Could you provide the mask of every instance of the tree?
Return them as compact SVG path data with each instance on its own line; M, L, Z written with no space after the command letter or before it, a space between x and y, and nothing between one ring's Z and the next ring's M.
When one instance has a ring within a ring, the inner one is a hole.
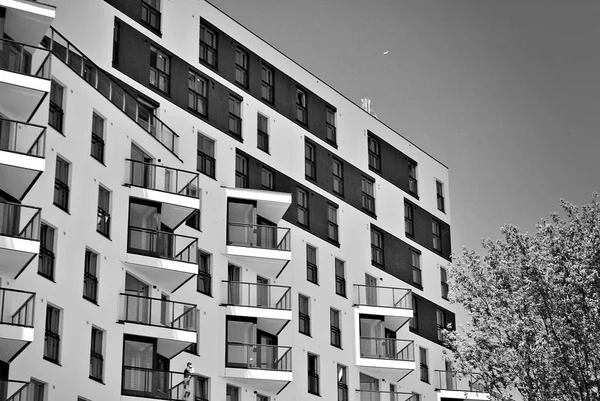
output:
M472 320L467 325L447 334L448 342L454 362L455 370L465 372L482 372L478 377L496 400L513 400L517 393L526 401L600 400L600 207L598 194L594 193L590 204L579 207L565 201L560 201L565 217L555 213L541 220L533 234L523 233L515 225L505 225L501 230L504 239L496 241L482 240L484 256L463 248L462 255L454 257L449 273L450 300L463 305Z

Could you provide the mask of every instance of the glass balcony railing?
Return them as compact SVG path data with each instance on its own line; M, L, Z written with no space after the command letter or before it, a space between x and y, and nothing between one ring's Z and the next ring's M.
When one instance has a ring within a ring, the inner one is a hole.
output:
M25 75L34 76L46 79L50 79L50 59L48 50L40 47L31 46L6 39L0 39L0 69Z
M199 197L199 177L198 173L134 160L126 159L127 167L129 174L127 180L128 185L165 192L195 198Z
M272 309L291 310L291 288L287 286L272 285L243 282L222 281L225 288L226 304L231 305Z
M196 318L196 308L194 304L172 301L164 299L154 298L121 293L121 320L125 322L145 325L158 326L163 326L174 329L189 331L197 331Z
M128 244L128 252L135 254L196 264L197 262L197 238L159 231L136 227L129 227Z
M10 325L25 327L34 327L34 315L35 293L25 291L9 289L0 287L0 323Z
M0 150L6 151L38 157L44 157L45 153L45 139L46 127L0 118Z
M398 392L388 391L366 390L357 390L358 396L358 401L419 401L419 398L415 395L411 393Z
M376 286L371 286L355 284L355 299L356 305L397 308L402 309L412 309L412 293L410 289L388 287Z
M227 245L276 250L291 251L291 236L289 228L282 228L275 226L248 224L242 223L228 222Z
M176 372L155 370L147 368L127 366L122 366L122 395L138 396L139 397L164 400L195 400L191 393L191 379L186 383L182 372ZM190 391L189 398L185 396L188 390Z
M482 375L478 373L449 371L443 370L436 370L436 389L453 391L468 392L489 393L488 389L484 386Z
M391 338L360 337L360 352L362 358L381 359L404 361L414 361L414 341Z
M175 155L178 156L178 148L179 136L161 120L155 115L153 111L131 94L112 76L100 68L57 31L52 26L50 36L46 36L41 44L48 49L72 70L97 90L106 98L135 122L143 129L156 139Z
M291 372L292 368L292 358L291 347L287 347L272 345L235 343L231 342L227 342L227 353L226 366L233 368L253 369Z
M41 208L6 202L0 202L0 235L5 236L35 240L39 240Z
M28 401L33 399L33 391L30 382L0 379L0 401Z

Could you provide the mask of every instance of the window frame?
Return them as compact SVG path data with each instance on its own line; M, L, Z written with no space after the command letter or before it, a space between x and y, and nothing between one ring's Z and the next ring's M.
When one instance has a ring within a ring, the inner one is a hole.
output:
M344 197L344 166L343 162L336 158L332 158L332 166L333 184L332 189L334 193L340 196ZM336 188L336 182L337 184L337 191Z
M47 303L46 308L45 330L44 343L44 348L43 357L44 359L56 364L60 364L61 338L61 319L62 311L54 305ZM49 338L56 342L56 348L55 355L48 355L50 347L48 343ZM56 322L54 322L52 316L56 316ZM55 331L53 326L57 326Z
M91 141L91 146L90 155L100 163L104 164L104 157L105 145L104 136L105 138L106 119L99 114L93 110L92 120ZM96 132L99 130L101 132Z
M192 70L189 70L188 75L188 108L206 119L208 116L208 80ZM198 86L199 82L201 86L200 91L198 91ZM192 80L195 84L191 85Z
M198 263L197 286L197 292L210 296L212 296L212 256L210 253L199 250L197 255ZM206 289L207 286L208 290L202 290L200 285L201 281ZM202 269L205 267L205 270Z
M337 139L336 114L336 110L330 106L326 106L326 142L327 142L334 146L337 146Z
M338 210L339 212L339 207L328 202L327 210L328 230L328 240L335 242L337 245L339 242L339 217Z
M69 213L70 188L71 168L71 163L59 155L56 156L54 194L53 204L65 212ZM66 174L66 178L62 176Z
M337 382L338 384L337 401L348 401L349 399L348 391L347 368L346 366L337 363Z
M310 227L310 212L309 203L310 205L309 196L309 192L302 188L298 187L296 193L297 215L297 223L305 227ZM305 201L300 202L302 198ZM301 220L300 216L304 216Z
M316 152L316 144L315 144L307 139L305 139L305 178L310 181L316 181L317 177Z
M413 285L421 289L423 288L422 280L421 257L421 252L411 247L409 250L410 251L412 271L412 281ZM417 262L415 265L415 257ZM417 278L417 280L414 279Z
M111 215L110 211L111 207L111 201L112 195L111 191L102 185L99 185L98 196L97 222L96 227L96 231L110 240L110 231ZM106 205L102 204L106 201ZM105 199L101 198L105 197ZM101 227L105 227L104 229Z
M275 179L275 175L272 170L269 169L263 166L262 165L261 172L261 190L274 191L275 187L274 183ZM266 176L270 177L270 179L268 185L265 185L265 182L264 177Z
M249 157L239 152L236 152L235 165L235 188L249 188Z
M142 13L141 11L140 19L141 23L147 27L152 31L160 35L161 29L161 19L162 15L160 9L160 0L156 0L159 4L158 3L159 8L157 8L153 5L149 3L149 0L142 0L141 3ZM146 16L148 20L144 19L144 11L146 12ZM152 23L152 17L156 18L155 19L155 24Z
M50 126L63 135L64 125L64 102L65 86L61 85L59 82L54 79L51 79L51 88L49 96L49 110L48 125Z
M269 154L269 118L261 113L257 113L257 148ZM264 129L262 123L264 121Z
M320 388L319 365L319 356L313 353L307 352L307 371L308 393L319 396L320 394ZM313 382L314 386L311 386L311 378L313 378Z
M336 294L341 296L345 298L346 296L346 277L345 279L346 273L345 262L335 257L334 265L335 281L336 282L335 289ZM341 267L342 276L338 274L339 271L338 266L342 266Z
M219 68L218 67L218 34L213 28L205 26L201 20L200 29L200 34L199 59L201 63L215 69ZM213 39L211 44L205 40L207 33L211 35ZM212 56L212 62L207 58L210 53Z
M237 138L242 138L242 99L231 93L230 92L229 99L229 117L228 130L229 134Z
M249 53L244 49L239 46L235 46L235 83L243 87L244 88L248 88L249 76ZM238 80L238 72L242 78L242 80ZM242 57L237 58L239 54ZM239 62L241 58L241 63Z
M45 401L46 399L46 389L47 383L41 381L31 377L30 381L32 388L31 393L32 391L32 401Z
M84 279L83 298L95 304L98 304L98 272L99 268L98 264L99 254L91 249L86 247L84 257ZM87 293L89 288L92 293L91 294Z
M42 221L40 227L40 253L38 263L38 274L54 282L55 268L55 258L56 236L56 228ZM46 263L49 265L47 269L43 267ZM49 235L51 235L51 240L47 239ZM46 246L51 244L51 249ZM49 270L49 274L45 273Z
M442 299L449 300L448 295L449 289L448 278L447 269L441 266L440 267L440 275L441 295Z
M371 265L383 267L385 263L384 254L384 248L383 233L378 229L371 227ZM374 244L374 237L379 239L379 244ZM379 258L376 257L374 258L375 255L380 255ZM377 259L381 259L380 263Z
M195 379L196 401L210 401L210 378L205 376L195 375ZM199 383L203 383L202 385Z
M447 319L446 314L442 309L438 308L436 308L436 338L438 342L443 343L445 340L445 336L443 332L444 328L445 330L448 323L447 324Z
M271 105L275 104L274 103L274 95L275 71L272 67L262 64L261 67L261 100ZM269 77L271 78L265 81L265 77ZM267 92L268 97L263 96Z
M415 238L414 221L414 205L406 201L404 203L404 212L405 232L406 237Z
M299 293L298 296L298 305L299 327L299 333L306 335L310 337L311 336L310 301L310 297L304 295Z
M297 86L296 91L296 122L304 126L308 126L308 91L305 90Z
M104 337L105 331L95 326L92 326L91 335L90 360L90 367L89 378L96 381L103 383L104 381ZM99 373L99 377L93 375L94 369L92 368L93 364L93 360L100 365Z
M319 280L318 279L318 252L317 248L307 243L306 248L306 259L307 277L307 281L311 282L318 285Z
M412 195L418 198L418 180L417 176L418 172L417 173L418 164L413 160L407 158L407 163L408 167L407 168L408 192Z
M433 250L439 253L441 253L443 248L442 245L442 223L438 220L434 218L432 218L432 246ZM439 246L440 247L436 246L436 239Z
M381 140L370 133L368 135L368 165L370 170L380 173L381 171Z
M215 179L216 175L216 141L213 139L199 132L197 134L197 171L211 178ZM212 156L204 152L203 148L205 143L212 147ZM202 169L198 168L198 166L202 166ZM205 171L207 168L209 171Z
M419 331L418 316L418 298L414 295L412 295L412 299L411 300L412 306L413 316L409 321L409 331L418 333Z
M428 356L428 352L427 348L419 347L419 355L420 377L420 381L427 383L429 383L429 371Z
M375 207L375 196L374 192L375 188L375 181L372 180L362 175L361 180L361 208L369 213L375 215L376 208ZM370 188L371 188L371 194L364 190Z
M442 212L445 213L445 202L444 189L444 185L442 181L436 179L436 193L437 209Z
M334 308L330 308L330 344L335 347L342 349L341 328L341 315L340 310Z
M150 71L149 76L149 86L167 95L170 95L170 88L171 60L171 56L164 51L155 46L151 45L150 48L150 60L149 67ZM159 57L164 58L163 69L159 65ZM164 84L161 88L161 78L162 78ZM153 74L155 75L153 83Z

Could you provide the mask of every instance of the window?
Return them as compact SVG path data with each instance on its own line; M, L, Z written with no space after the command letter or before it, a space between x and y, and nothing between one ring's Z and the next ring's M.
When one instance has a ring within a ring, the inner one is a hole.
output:
M261 74L262 85L261 90L261 98L268 103L273 104L274 100L274 92L273 88L274 84L274 71L269 67L262 65Z
M422 288L422 278L421 265L420 260L421 256L419 252L413 249L410 249L412 269L412 275L413 285L417 286Z
M299 332L306 335L310 335L310 321L309 306L309 302L310 298L303 295L299 293Z
M60 310L57 308L47 304L46 315L44 349L44 358L55 363L59 363L60 335L59 336L60 316Z
M417 180L417 164L413 161L409 160L408 163L408 188L410 193L414 195L418 195Z
M437 335L437 339L440 343L445 341L445 335L443 331L446 327L447 325L445 312L439 309L436 309L436 323Z
M383 255L383 236L381 232L377 230L372 227L371 230L371 260L373 265L383 266L384 262Z
M442 298L448 300L448 296L449 286L447 280L447 271L445 268L441 267L440 266L441 284L441 294Z
M335 146L337 140L336 137L335 113L336 112L332 108L327 106L326 111L326 140Z
M443 251L442 250L441 227L441 223L433 218L432 223L433 247L433 249L439 252Z
M297 122L306 125L307 123L307 95L305 91L301 89L297 88L296 97L297 114L296 117Z
M436 185L437 203L437 207L439 211L445 212L445 204L444 189L442 181L436 180Z
M189 70L188 79L188 108L196 112L205 117L207 116L207 80L195 73Z
M261 189L266 190L273 191L274 189L274 176L273 172L263 167L261 170Z
M248 169L248 158L240 153L236 153L235 186L237 188L249 188Z
M257 145L258 149L262 150L268 153L269 151L269 145L268 122L268 118L261 114L257 114L258 118L257 125L258 126L257 133Z
M256 394L256 401L268 401L271 399L267 396L265 396L260 394Z
M200 61L214 68L218 67L217 66L217 34L211 29L201 25L200 30Z
M309 225L309 201L308 194L305 190L298 188L297 191L297 201L298 215L297 219L298 223L308 227Z
M379 139L373 136L369 135L368 138L368 160L369 168L379 173L381 169L381 147Z
M169 94L170 81L170 57L153 46L150 47L151 52L150 59L150 66L149 85L165 93Z
M91 336L90 370L89 377L95 380L102 382L103 380L103 364L104 360L103 353L103 331L95 327L92 327Z
M239 388L228 384L226 388L226 401L241 401L239 392Z
M209 378L201 376L196 376L196 380L195 401L209 401Z
M193 228L199 231L201 231L201 214L199 210L196 210L187 218L185 224L189 227Z
M421 395L418 393L413 392L410 401L421 401Z
M212 293L212 287L211 264L211 255L207 253L198 250L198 266L197 287L197 291L210 296Z
M84 298L92 302L97 303L98 281L98 255L94 252L88 249L85 250L84 271L84 281L83 298Z
M40 230L40 249L38 270L38 274L51 280L54 280L54 260L55 262L54 245L55 229L44 223L41 223Z
M307 280L316 284L318 284L318 276L317 255L317 249L311 245L307 245Z
M375 207L374 186L374 182L369 179L365 177L362 177L361 182L361 190L362 188L361 201L362 209L367 211L370 213L375 214Z
M312 394L318 395L320 394L319 387L319 357L316 355L308 353L307 356L308 356L307 360L308 364L308 392Z
M112 61L113 65L118 66L119 62L119 56L120 34L120 24L119 22L115 20L114 24L113 33L113 46Z
M330 308L330 330L331 334L330 338L331 344L336 347L341 348L341 339L340 316L340 311L332 308Z
M414 232L413 205L405 201L404 206L404 210L405 230L405 234L410 237L414 237Z
M92 124L91 151L91 156L100 162L104 164L104 123L105 121L102 117L95 113L93 113Z
M46 384L37 380L32 378L30 381L31 391L33 395L32 397L32 401L45 401L45 388Z
M244 87L248 87L248 53L241 49L242 48L236 47L235 74L235 82L239 84Z
M143 128L154 136L157 136L157 130L155 122L156 117L157 105L145 98L139 97L137 99L139 105L137 115L136 122Z
M412 298L412 306L413 316L410 320L409 323L409 327L411 331L419 332L418 331L418 310L417 301L418 301L417 297L413 295Z
M336 159L333 159L333 192L343 196L344 192L343 169L343 163Z
M428 359L427 350L427 349L420 347L419 348L420 372L420 380L424 382L429 383Z
M312 143L308 141L305 141L305 174L306 178L312 180L316 180L316 146Z
M141 21L148 26L154 30L160 32L161 19L160 6L160 0L142 0Z
M215 178L215 141L199 133L198 132L197 147L197 170L202 173L210 177Z
M70 211L69 210L69 163L59 156L56 156L56 169L54 181L54 204L66 212Z
M338 207L330 204L328 204L328 239L329 239L337 243L339 241L338 232L339 232L338 227Z
M338 394L337 401L348 401L348 394L347 373L347 369L345 366L338 364L337 367Z
M64 88L54 80L51 80L51 86L49 108L49 119L48 124L62 134L63 130L63 119L64 115L63 108L63 96Z
M99 186L98 199L97 226L97 232L98 232L110 239L110 224L111 220L110 211L110 193L107 189L102 186Z
M335 289L337 294L346 297L346 291L345 268L345 263L337 258L335 260L335 277L336 285Z
M242 134L241 127L241 103L240 99L230 95L229 100L229 133L240 138Z

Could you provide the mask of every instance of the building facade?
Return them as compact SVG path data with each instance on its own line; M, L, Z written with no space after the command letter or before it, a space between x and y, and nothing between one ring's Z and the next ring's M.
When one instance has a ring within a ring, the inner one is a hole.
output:
M28 0L0 0L0 400L225 400L229 401L302 400L407 400L488 399L467 379L457 380L443 354L443 327L455 324L455 307L447 301L446 269L451 251L448 168L204 0L48 0L50 5Z

